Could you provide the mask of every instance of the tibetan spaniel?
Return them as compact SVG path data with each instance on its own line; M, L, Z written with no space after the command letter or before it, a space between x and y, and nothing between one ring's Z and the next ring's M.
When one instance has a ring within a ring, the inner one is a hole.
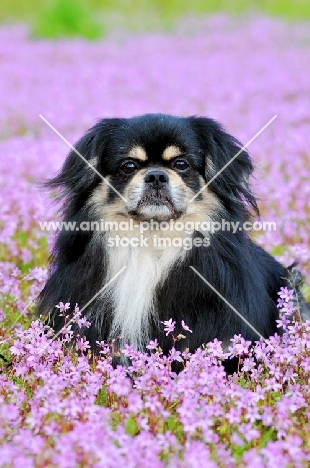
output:
M67 228L59 230L52 255L49 278L38 300L38 311L57 332L64 326L64 317L55 306L61 301L78 305L91 325L88 329L76 331L86 336L95 353L97 349L96 341L119 341L120 348L127 343L139 350L145 350L147 344L156 338L165 354L172 346L171 336L166 336L161 322L171 319L176 322L175 336L182 331L181 321L193 331L175 344L178 350L188 348L191 353L201 345L217 338L227 349L234 334L240 334L248 340L255 341L261 336L268 337L278 330L276 322L278 318L277 299L280 288L286 286L295 290L295 299L303 319L310 318L309 310L300 292L300 275L294 266L286 268L253 241L249 235L249 227L258 214L257 203L249 185L249 178L253 170L252 162L246 150L213 119L201 117L179 117L161 114L149 114L131 118L113 118L101 120L84 135L69 154L59 174L47 183L49 187L55 189L63 202L62 221Z

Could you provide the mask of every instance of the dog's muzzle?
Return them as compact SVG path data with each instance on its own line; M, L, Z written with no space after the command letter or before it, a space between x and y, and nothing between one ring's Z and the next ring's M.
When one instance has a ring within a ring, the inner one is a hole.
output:
M164 170L158 169L151 169L144 175L142 192L137 202L136 207L132 210L130 210L130 214L144 220L153 219L165 220L173 218L176 216L176 209L171 195L169 175Z

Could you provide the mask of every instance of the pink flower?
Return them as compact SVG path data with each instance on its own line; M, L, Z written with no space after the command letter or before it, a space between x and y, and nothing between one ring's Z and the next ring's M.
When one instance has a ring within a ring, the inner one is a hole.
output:
M158 345L158 341L156 338L154 341L150 341L150 342L146 347L146 348L151 350L156 349L157 349Z
M165 327L164 326L164 331L166 331L166 336L167 336L174 331L176 322L174 321L172 321L172 317L169 321L161 321L161 323L163 323Z
M54 306L60 310L60 312L66 312L70 307L70 303L65 303L65 304L62 302L60 302L59 305Z
M289 319L284 315L280 318L281 319L276 320L277 324L277 328L282 327L284 329L286 329L288 324L290 324L291 323Z
M281 299L285 300L285 302L289 302L293 300L294 294L294 290L292 289L289 290L287 287L281 287L279 292L278 293Z
M76 344L79 350L82 352L87 351L85 350L90 349L89 341L87 341L83 338L76 338Z

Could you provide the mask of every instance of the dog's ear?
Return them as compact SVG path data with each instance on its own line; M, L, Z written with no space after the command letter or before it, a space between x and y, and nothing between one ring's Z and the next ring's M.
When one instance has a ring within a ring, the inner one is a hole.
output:
M199 141L200 148L203 153L205 161L205 178L207 183L210 182L210 189L217 194L225 208L232 214L233 211L241 213L243 208L245 208L245 215L250 211L257 215L258 211L256 200L250 188L249 182L249 178L253 171L253 165L250 157L248 153L237 139L227 133L219 123L212 119L201 117L191 117L190 121Z
M100 174L104 176L97 168L111 136L120 123L121 119L103 119L90 129L86 133L74 146L75 150L71 150L66 159L59 174L54 178L48 181L45 186L49 188L61 188L60 197L72 197L77 196L88 191L96 181L100 180Z

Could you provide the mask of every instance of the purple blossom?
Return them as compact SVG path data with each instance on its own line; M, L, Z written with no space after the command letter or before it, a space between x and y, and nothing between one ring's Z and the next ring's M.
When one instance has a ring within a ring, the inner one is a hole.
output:
M231 339L232 343L232 345L233 346L229 347L229 350L233 356L237 356L250 353L249 352L249 348L251 344L251 342L250 341L246 341L241 335L236 335Z
M88 341L87 341L83 338L77 338L76 341L76 345L78 349L82 352L87 351L87 349L90 349L90 346Z
M284 329L286 329L288 324L290 324L290 321L284 314L280 319L276 320L277 324L277 327L280 328L280 327Z
M157 337L156 339L152 341L151 339L150 343L145 347L148 349L153 350L158 348L158 342Z
M286 287L281 287L279 292L278 293L279 297L286 302L291 302L293 299L294 294L294 290L290 289L290 290Z
M162 321L160 322L164 324L164 331L166 331L166 336L167 336L174 331L176 322L171 319L167 321Z
M66 311L70 309L70 303L66 303L60 302L59 305L54 306L59 309L61 313L65 313Z

